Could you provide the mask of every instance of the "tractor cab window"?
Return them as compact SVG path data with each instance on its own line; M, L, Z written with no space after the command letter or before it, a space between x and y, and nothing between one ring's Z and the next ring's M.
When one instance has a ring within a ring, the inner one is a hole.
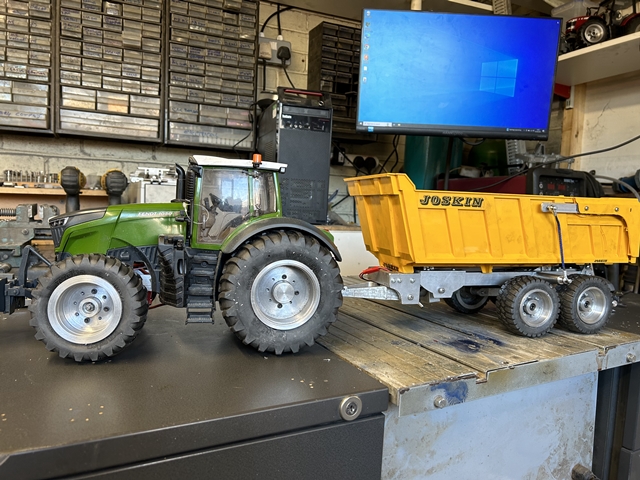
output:
M277 200L274 176L273 172L255 172L253 179L253 194L254 216L259 216L270 213L275 213L277 208Z
M203 175L200 200L200 211L198 223L198 242L205 243L221 243L230 233L247 219L250 213L249 200L249 178L246 171L234 169L210 169L204 171Z

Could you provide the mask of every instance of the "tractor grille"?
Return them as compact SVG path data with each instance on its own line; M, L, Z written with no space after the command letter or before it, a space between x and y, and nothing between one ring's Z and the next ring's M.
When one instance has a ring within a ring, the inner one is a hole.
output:
M55 248L59 247L65 228L65 226L69 218L70 217L63 217L65 218L52 219L48 222L51 228L51 233Z

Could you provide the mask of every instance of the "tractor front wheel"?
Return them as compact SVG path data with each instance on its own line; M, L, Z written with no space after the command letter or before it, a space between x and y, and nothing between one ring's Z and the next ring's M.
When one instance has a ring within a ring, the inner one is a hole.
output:
M580 28L579 35L580 42L585 46L589 46L601 43L608 39L609 35L608 29L604 21L599 18L591 18L584 23Z
M312 345L317 337L326 333L329 325L336 320L338 308L342 305L342 281L337 264L329 251L314 238L295 231L277 231L256 237L242 246L225 264L220 282L218 299L222 313L228 325L243 342L256 348L261 352L268 351L277 354L296 352L304 345Z
M36 338L44 342L48 350L58 352L61 358L71 357L78 362L103 360L116 354L133 341L145 323L148 309L147 292L140 277L131 268L114 258L93 254L73 256L54 264L46 274L39 278L39 284L33 292L34 299L29 308L32 315L30 323L36 330Z

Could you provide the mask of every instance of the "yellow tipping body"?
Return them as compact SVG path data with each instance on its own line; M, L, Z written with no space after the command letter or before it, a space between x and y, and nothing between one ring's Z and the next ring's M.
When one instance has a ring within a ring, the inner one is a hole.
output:
M562 232L565 262L569 264L612 263L624 263L636 261L640 247L640 204L636 199L616 198L586 198L445 191L417 190L406 174L380 174L346 179L350 195L355 198L365 244L368 250L376 256L382 266L404 273L413 272L414 267L481 267L483 272L490 272L495 266L539 266L560 264L561 260L557 226L553 213L542 211L542 203L577 204L579 213L558 213Z

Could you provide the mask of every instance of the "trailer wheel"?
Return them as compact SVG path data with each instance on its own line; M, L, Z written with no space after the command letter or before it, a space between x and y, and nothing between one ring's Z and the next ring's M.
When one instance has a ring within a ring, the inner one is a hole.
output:
M30 323L36 330L36 338L44 342L48 350L58 352L61 358L71 357L77 362L102 360L115 355L133 341L145 323L148 309L147 291L138 275L128 266L114 258L96 254L69 257L53 265L48 273L39 278L39 284L33 292L34 299L29 308L32 316Z
M509 330L528 337L538 337L547 333L554 325L557 319L559 310L559 298L554 288L546 281L528 276L520 276L507 281L501 288L496 303L499 317Z
M565 286L560 293L561 309L559 323L571 331L582 333L595 333L602 329L608 321L612 307L612 288L608 281L600 277L581 275L574 275L571 284Z
M489 297L475 294L471 292L469 287L462 287L453 294L451 298L445 298L444 300L447 305L461 313L468 314L473 314L479 312L487 304Z
M589 46L601 43L608 39L609 35L607 26L603 20L599 18L591 18L583 24L579 31L579 39L584 46Z
M314 238L295 231L278 231L254 238L238 249L233 256L225 263L219 286L218 302L226 322L232 330L245 344L253 346L262 352L269 351L278 355L287 352L298 352L302 345L311 346L317 337L326 334L328 326L336 320L338 309L342 303L342 280L338 266L330 252Z

